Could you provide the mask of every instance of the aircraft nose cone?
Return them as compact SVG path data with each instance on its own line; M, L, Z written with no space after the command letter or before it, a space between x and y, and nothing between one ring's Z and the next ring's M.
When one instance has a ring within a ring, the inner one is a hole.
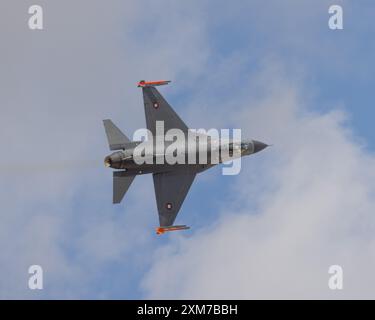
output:
M266 148L268 145L262 142L255 140L253 140L254 148L254 153L256 153Z

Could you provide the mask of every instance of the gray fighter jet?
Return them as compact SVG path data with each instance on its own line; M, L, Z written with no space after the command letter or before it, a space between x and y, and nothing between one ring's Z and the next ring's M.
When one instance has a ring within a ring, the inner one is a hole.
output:
M113 203L120 203L134 179L138 175L152 173L159 217L160 227L156 228L157 235L169 231L188 229L187 225L174 225L174 222L184 200L197 174L219 163L227 161L225 157L220 156L218 161L212 161L210 146L212 142L206 135L203 140L201 134L193 134L155 87L169 83L171 81L159 81L147 82L143 80L138 83L138 87L142 87L146 120L149 137L148 141L132 141L109 120L103 120L110 150L117 150L105 158L104 162L106 166L117 170L113 172ZM184 146L182 158L187 159L189 153L193 152L199 159L199 141L204 141L207 153L207 161L203 163L196 162L192 164L188 162L171 164L164 161L155 161L161 157L165 159L168 154L168 147L172 142L164 141L162 149L158 148L157 129L158 123L163 123L166 136L170 129L178 129L185 134L187 147L192 139L197 142L198 147L192 150ZM231 140L219 145L219 149L226 147L231 157L236 150L239 157L252 154L260 151L267 147L267 144L254 140L235 141ZM143 144L151 144L153 148L146 150L151 150L150 155L143 151L142 157L154 161L141 163L137 160L136 150Z

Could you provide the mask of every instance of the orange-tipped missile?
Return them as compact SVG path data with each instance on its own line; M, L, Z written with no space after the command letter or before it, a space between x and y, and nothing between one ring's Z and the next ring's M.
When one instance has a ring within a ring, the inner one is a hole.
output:
M170 83L171 81L164 80L154 81L149 81L141 80L140 82L139 80L138 87L156 86L165 85Z
M157 227L156 229L156 233L159 235L164 234L166 232L181 230L184 230L189 229L191 228L185 225L177 225L175 226L161 227Z

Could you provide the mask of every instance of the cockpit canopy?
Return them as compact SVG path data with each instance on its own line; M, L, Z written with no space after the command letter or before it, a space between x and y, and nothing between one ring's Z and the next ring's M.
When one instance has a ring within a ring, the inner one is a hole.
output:
M229 143L229 155L232 156L234 151L239 151L242 155L246 154L250 154L253 153L254 149L253 143L250 141L244 141L240 142L235 142Z

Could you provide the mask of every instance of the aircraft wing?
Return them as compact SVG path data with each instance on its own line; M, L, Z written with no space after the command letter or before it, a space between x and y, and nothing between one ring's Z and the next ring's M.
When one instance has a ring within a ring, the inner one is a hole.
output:
M162 173L154 173L153 176L156 199L158 209L160 226L165 227L172 226L182 204L196 175L195 171L189 168L183 168L185 169L180 169Z
M186 125L159 92L155 87L151 86L147 86L142 88L143 92L144 104L146 120L147 129L150 130L155 138L156 132L156 121L164 121L164 129L165 133L170 129L181 129L184 133L188 133L188 128Z

